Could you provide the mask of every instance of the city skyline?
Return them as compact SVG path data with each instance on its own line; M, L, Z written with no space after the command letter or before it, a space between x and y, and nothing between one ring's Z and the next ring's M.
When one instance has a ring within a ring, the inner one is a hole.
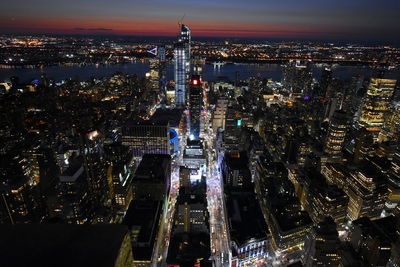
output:
M346 40L355 40L399 42L400 38L396 33L400 31L399 17L400 3L393 0L377 1L342 1L322 2L311 0L299 2L295 1L272 1L266 2L255 0L246 3L239 1L228 1L208 2L175 0L171 2L154 1L150 3L141 0L133 2L123 1L112 2L87 0L83 1L58 1L38 0L30 1L29 5L20 0L12 1L7 0L0 3L0 33L27 33L125 35L144 36L176 36L177 25L183 18L183 22L191 26L193 34L198 37L218 37L304 39Z
M0 4L0 200L1 266L58 266L136 267L311 267L320 266L343 267L372 266L400 267L400 44L398 15L400 3L390 0L377 3L370 0L319 2L315 0L297 1L225 0L210 3L197 0L143 1L115 0L114 4L103 0L59 0L56 4L47 0L33 0L25 7L22 0L7 1L6 5Z

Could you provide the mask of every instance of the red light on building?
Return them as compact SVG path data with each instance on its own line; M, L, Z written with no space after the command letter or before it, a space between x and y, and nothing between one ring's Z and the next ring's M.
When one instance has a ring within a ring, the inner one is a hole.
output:
M194 85L197 85L198 83L198 79L197 81L196 79L192 81L193 86Z

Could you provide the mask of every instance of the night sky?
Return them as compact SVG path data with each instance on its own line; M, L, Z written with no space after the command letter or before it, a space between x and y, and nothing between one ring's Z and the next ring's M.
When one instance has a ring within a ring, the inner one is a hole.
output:
M173 36L177 33L177 23L185 13L184 23L189 25L192 29L194 36L250 37L293 38L363 40L386 41L400 42L400 0L290 0L216 0L212 1L196 0L53 0L0 0L0 32L7 33L68 33Z

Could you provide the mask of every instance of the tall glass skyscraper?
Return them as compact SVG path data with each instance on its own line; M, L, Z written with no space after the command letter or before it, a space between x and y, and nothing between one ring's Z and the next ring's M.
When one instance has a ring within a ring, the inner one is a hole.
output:
M396 80L387 79L371 78L369 86L366 97L364 99L360 117L359 122L359 127L365 127L368 131L373 132L374 140L377 141L379 133L383 127L385 121L385 117L389 110L390 101L395 89L396 84Z
M190 72L190 54L191 36L191 32L188 26L181 24L181 30L178 41L175 45L174 52L174 64L175 86L175 106L180 107L186 107L186 90Z

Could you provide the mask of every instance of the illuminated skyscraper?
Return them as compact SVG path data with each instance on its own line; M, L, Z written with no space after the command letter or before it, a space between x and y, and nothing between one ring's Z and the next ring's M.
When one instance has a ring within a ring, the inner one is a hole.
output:
M294 94L302 94L307 92L311 90L312 81L312 77L311 64L308 62L294 61L290 61L285 67L283 75L283 79L282 82L285 88L290 92Z
M186 102L185 100L186 96L185 94L186 92L186 70L185 63L187 60L185 53L185 47L183 43L180 42L175 45L174 53L174 57L175 87L175 106L178 107L184 107Z
M395 90L396 80L387 79L371 78L368 90L362 108L359 123L359 127L365 127L368 131L372 132L374 136L374 140L377 141L378 135L384 125L385 117L389 109L390 100Z
M157 101L159 101L162 105L166 105L166 88L167 84L166 80L167 72L167 68L165 48L164 46L159 46L161 47L156 47L148 51L148 52L154 56L149 58L149 67L150 67L149 71L146 75L150 82L150 86L152 90L152 94L158 97Z
M394 142L400 144L400 102L394 102L393 100L388 116L386 117L384 127L379 136L379 141L389 141L389 140Z
M346 112L337 109L334 113L330 122L328 133L326 138L325 149L325 153L327 153L329 157L335 158L339 158L341 156L344 143L347 129L347 117Z
M165 61L166 59L166 53L165 48L164 46L160 46L159 48L158 46L157 53L157 58L161 61Z
M200 120L201 112L203 108L203 92L202 83L201 79L199 75L193 75L190 80L189 99L190 121L190 135L191 139L198 140L200 135Z
M345 190L349 197L348 214L348 218L351 220L355 220L362 217L377 218L381 215L388 193L388 182L386 177L379 171L368 164L366 164L351 172L348 181L348 186Z
M150 70L149 74L148 74L151 85L151 89L157 92L160 90L160 60L157 58L150 58L149 61Z
M162 104L166 104L166 97L167 77L167 67L166 54L165 47L161 46L160 48L159 46L157 53L157 58L159 59L159 63L160 83L160 92L161 100Z
M175 89L176 93L175 98L175 106L180 107L186 107L186 94L187 82L189 78L190 68L190 52L191 36L191 32L188 26L181 24L181 30L180 35L178 41L175 45L174 52L174 69Z

